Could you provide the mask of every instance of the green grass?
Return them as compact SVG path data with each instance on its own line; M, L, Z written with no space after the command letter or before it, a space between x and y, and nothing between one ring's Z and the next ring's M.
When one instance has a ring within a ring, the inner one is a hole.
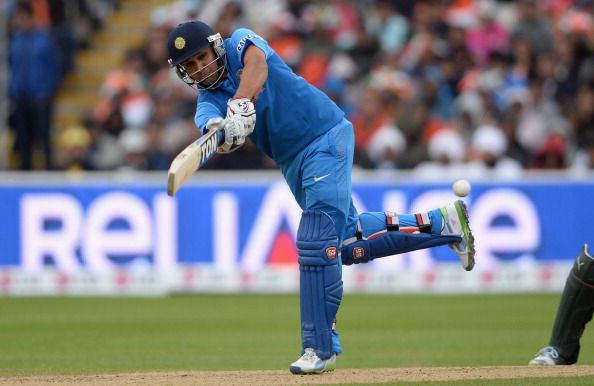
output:
M559 377L537 378L525 378L513 380L507 379L481 380L474 379L472 380L441 381L425 382L398 382L397 386L421 386L425 385L438 386L473 386L477 385L486 386L490 386L494 385L499 386L592 386L593 382L591 377L587 376L580 377ZM383 385L395 385L391 382L389 383L375 383L374 386ZM361 384L342 384L341 386L358 386Z
M129 372L133 371L285 369L297 356L300 349L298 295L190 295L161 298L0 298L0 376ZM560 295L416 296L371 296L346 294L339 315L338 326L345 352L339 359L339 368L525 365L536 351L547 343ZM582 340L581 364L594 364L594 335L587 330ZM572 384L580 384L577 377Z

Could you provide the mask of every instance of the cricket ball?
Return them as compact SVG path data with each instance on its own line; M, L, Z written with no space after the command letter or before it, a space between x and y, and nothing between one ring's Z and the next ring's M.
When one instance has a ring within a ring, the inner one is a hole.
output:
M465 179L459 179L454 182L452 186L452 189L455 194L460 197L464 197L468 195L471 189L471 185L469 181Z

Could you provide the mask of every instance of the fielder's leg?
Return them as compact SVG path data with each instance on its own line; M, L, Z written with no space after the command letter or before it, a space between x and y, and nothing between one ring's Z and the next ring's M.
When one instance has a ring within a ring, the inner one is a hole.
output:
M586 325L592 318L594 307L594 259L588 252L588 246L584 245L569 274L561 298L548 347L541 349L529 364L536 365L569 365L577 362L580 349L580 340Z
M290 366L290 371L295 374L315 374L334 370L337 347L333 346L334 335L332 327L342 298L342 284L340 258L338 250L338 239L334 223L328 214L319 210L307 210L303 212L297 236L297 245L299 253L300 277L300 297L302 340L302 356Z
M412 214L398 214L391 212L373 212L360 214L357 232L354 236L344 241L342 248L342 260L345 265L364 263L376 258L408 252L447 244L457 253L464 269L470 271L474 265L474 238L470 230L468 220L468 214L465 204L459 200L444 207L423 213Z

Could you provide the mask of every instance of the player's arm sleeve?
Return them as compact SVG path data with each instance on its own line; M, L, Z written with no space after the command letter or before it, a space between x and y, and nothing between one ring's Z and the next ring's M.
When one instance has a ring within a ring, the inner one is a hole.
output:
M232 99L246 98L255 102L259 94L263 91L264 85L268 77L268 65L267 60L273 54L272 50L264 39L250 30L246 29L239 29L232 34L231 43L231 49L237 57L231 60L239 62L243 69L243 73L238 87Z
M253 31L246 28L241 28L234 31L230 38L231 45L233 53L227 52L228 55L236 55L243 66L244 62L243 60L247 48L252 45L256 46L264 52L266 59L268 59L274 52L272 49L264 39Z
M225 114L218 109L214 104L207 102L199 102L197 108L196 113L194 119L195 124L203 135L206 131L206 125L209 120L213 118L224 118Z

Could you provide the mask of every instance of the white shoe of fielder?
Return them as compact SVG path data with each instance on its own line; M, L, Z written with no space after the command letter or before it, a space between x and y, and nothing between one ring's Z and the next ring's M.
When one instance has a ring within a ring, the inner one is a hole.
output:
M549 366L562 365L566 364L564 360L560 357L558 351L553 347L549 346L540 350L535 356L529 363L529 365L545 366Z
M440 208L444 221L441 235L459 235L462 239L459 243L449 245L459 256L463 268L467 271L472 270L475 264L475 253L474 238L469 226L468 213L465 202L458 200L453 203L441 208Z
M334 354L329 358L325 360L319 358L313 348L306 348L302 356L296 361L291 364L289 370L294 374L320 374L324 372L332 371L335 369L336 355Z

